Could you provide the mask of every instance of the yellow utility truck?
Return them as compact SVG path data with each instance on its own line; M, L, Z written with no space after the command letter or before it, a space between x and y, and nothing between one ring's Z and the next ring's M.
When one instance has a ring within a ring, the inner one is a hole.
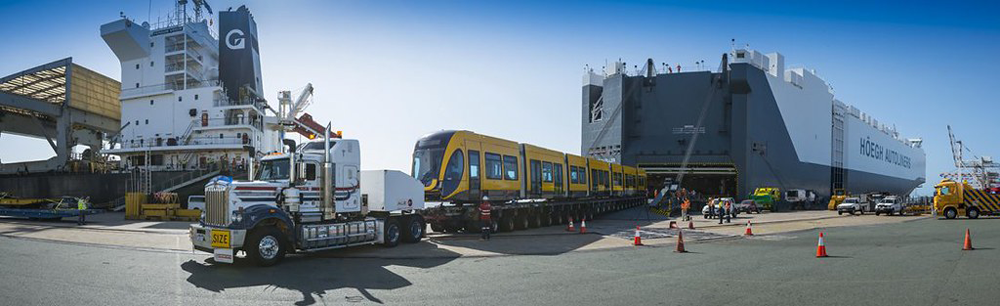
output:
M960 215L964 215L971 219L975 219L982 215L1000 215L1000 194L994 189L976 189L964 182L960 183L949 179L945 179L935 186L934 207L938 214L944 215L948 219L953 219Z

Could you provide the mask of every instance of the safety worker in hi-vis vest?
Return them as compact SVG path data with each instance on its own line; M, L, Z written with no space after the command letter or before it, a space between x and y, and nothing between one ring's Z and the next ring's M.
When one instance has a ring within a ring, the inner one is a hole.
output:
M77 204L78 214L78 225L85 225L85 211L87 208L87 199L89 199L89 197L84 197L82 198L78 198Z
M682 221L689 221L690 219L688 213L691 204L689 199L685 198L681 205L682 217Z
M481 204L479 208L480 213L481 233L482 233L481 240L490 240L490 236L492 228L491 215L491 207L488 196L483 196Z

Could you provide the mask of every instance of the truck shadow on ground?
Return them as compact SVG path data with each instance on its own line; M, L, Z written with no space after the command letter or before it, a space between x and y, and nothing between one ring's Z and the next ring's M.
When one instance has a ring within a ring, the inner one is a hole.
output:
M439 249L435 245L427 243L411 244L396 249L410 249L414 252L429 252L443 255L438 257L405 259L361 258L340 258L346 250L323 252L313 254L289 255L280 263L271 267L257 267L246 259L238 258L234 264L215 264L211 259L201 262L190 260L181 264L181 268L190 274L186 280L198 288L218 292L222 292L228 289L259 286L265 286L264 290L285 289L299 292L303 296L294 305L310 305L318 303L315 297L321 298L323 304L338 304L368 300L375 303L384 304L370 290L391 290L409 286L414 283L401 276L388 270L387 266L401 266L426 269L443 265L459 257L457 253ZM343 300L327 297L328 292L340 289L355 289L359 294L343 296Z

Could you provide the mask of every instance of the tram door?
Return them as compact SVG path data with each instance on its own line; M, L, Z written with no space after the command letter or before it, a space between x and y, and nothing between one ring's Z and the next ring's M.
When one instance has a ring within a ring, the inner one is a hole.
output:
M480 154L478 150L470 150L468 152L469 174L469 196L474 202L481 198L481 182L480 177L481 173L480 160Z
M541 162L537 160L530 160L531 174L531 194L535 196L541 196L542 192Z

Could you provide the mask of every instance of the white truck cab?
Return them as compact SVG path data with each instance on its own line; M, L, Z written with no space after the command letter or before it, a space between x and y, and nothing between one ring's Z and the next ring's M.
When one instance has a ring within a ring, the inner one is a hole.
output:
M346 139L308 142L297 147L292 140L285 140L290 153L270 155L261 159L259 168L250 181L212 180L205 188L205 206L199 223L191 225L190 236L195 249L213 253L216 262L232 263L237 252L243 250L248 258L263 266L276 264L289 252L307 252L371 244L397 245L400 241L417 242L424 236L424 221L419 212L423 207L423 184L401 171L389 170L360 171L360 149L358 140Z

